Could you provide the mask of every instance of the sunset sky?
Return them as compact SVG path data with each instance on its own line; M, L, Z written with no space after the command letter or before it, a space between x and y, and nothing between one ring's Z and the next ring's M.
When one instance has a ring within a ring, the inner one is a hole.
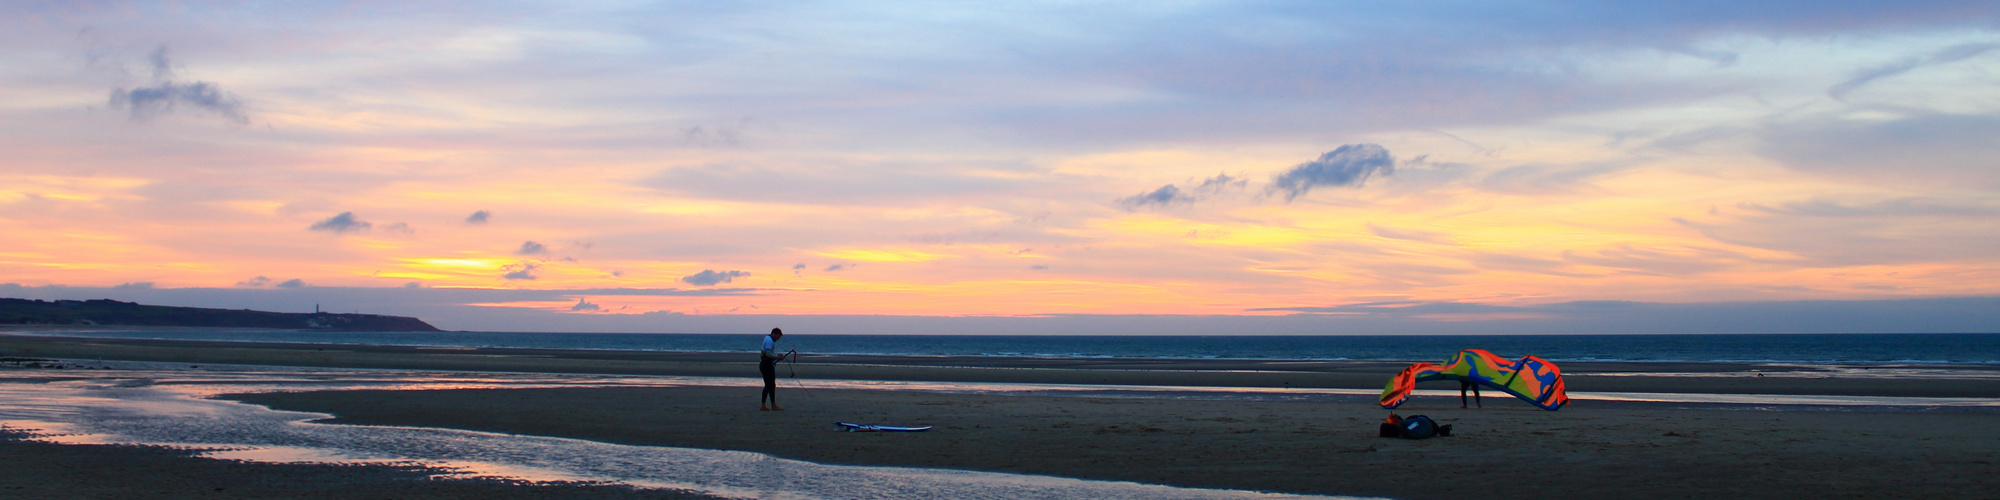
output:
M764 328L849 333L1379 333L2000 331L2000 2L1816 2L1048 2L962 3L798 2L298 3L61 1L0 3L0 297L120 300L151 304L416 315L449 330L724 332Z

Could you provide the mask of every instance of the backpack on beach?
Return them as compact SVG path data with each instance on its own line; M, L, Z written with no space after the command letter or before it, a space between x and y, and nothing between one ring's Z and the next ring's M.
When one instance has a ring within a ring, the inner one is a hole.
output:
M1425 439L1436 436L1451 436L1451 425L1439 425L1427 416L1421 415L1415 415L1408 417L1400 417L1392 413L1381 426L1380 437L1398 437L1408 439Z

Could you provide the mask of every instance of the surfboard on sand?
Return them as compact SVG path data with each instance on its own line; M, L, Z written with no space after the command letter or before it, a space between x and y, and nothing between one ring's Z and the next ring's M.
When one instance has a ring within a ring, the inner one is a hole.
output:
M930 430L932 426L911 427L864 424L845 422L835 422L837 429L849 432L921 432Z

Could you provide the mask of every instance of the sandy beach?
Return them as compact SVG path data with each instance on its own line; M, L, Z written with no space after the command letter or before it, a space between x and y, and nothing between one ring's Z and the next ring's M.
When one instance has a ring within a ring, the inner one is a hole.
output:
M1249 395L1222 393L996 393L840 389L814 380L889 380L1378 390L1402 362L1164 361L826 356L798 364L799 379L780 382L784 412L757 412L754 387L697 387L308 391L227 396L278 409L331 413L337 423L441 427L633 444L750 451L819 463L950 468L1117 480L1194 487L1401 498L1653 496L1703 498L1899 497L1988 498L2000 484L1989 472L2000 458L2000 414L1990 407L1832 406L1625 402L1582 399L1555 413L1488 391L1484 408L1460 409L1456 397L1419 396L1397 413L1428 415L1455 428L1454 436L1418 441L1376 438L1376 426L1387 413L1368 395L1290 399L1281 391ZM232 344L176 341L96 340L0 335L0 355L80 360L111 359L188 363L565 373L719 376L755 374L748 354L669 353ZM1867 366L1822 370L1809 367L1712 363L1564 363L1572 395L1600 392L1762 394L1997 398L2000 385L1991 367ZM921 434L835 432L833 421L937 426ZM84 376L71 369L42 371L52 377ZM218 461L172 457L168 464Z
M754 390L734 388L666 388L312 392L242 396L241 400L283 409L334 413L342 423L451 427L633 444L743 450L824 463L955 468L1119 480L1197 487L1402 498L1456 498L1477 487L1486 498L1534 498L1556 488L1569 498L1609 498L1642 491L1677 497L1794 498L1835 496L1975 498L1990 494L2000 482L1989 473L2000 457L1996 415L1865 411L1765 411L1680 409L1655 404L1581 405L1550 413L1508 399L1488 399L1485 409L1458 409L1456 400L1417 401L1397 411L1402 415L1424 414L1456 427L1455 436L1419 441L1377 438L1377 424L1387 412L1364 403L1183 400L796 389L784 390L787 412L758 412L750 404ZM834 420L938 427L929 433L846 433L833 431Z

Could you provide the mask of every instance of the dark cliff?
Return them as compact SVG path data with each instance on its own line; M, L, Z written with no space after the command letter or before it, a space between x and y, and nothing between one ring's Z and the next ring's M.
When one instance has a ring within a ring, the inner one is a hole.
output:
M143 305L106 299L78 301L70 300L49 301L0 298L0 324L84 325L162 326L293 329L341 331L404 331L423 332L440 330L417 318L367 314L311 313L292 313Z

